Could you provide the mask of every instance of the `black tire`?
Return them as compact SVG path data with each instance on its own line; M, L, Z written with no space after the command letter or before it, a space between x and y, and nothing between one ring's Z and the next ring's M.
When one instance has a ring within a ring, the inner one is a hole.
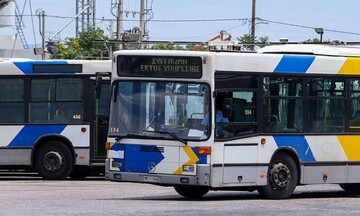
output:
M55 141L51 141L46 143L39 148L35 154L34 164L35 168L39 175L45 179L52 180L59 180L64 179L72 172L74 165L74 159L70 150L67 146L60 142Z
M273 159L270 165L268 173L268 185L258 188L258 191L263 197L273 199L282 199L289 198L292 194L296 187L298 183L299 177L298 170L295 162L288 154L282 153L278 153Z
M198 186L194 186L176 185L178 186L174 186L175 191L182 196L188 198L197 199L195 198L200 198L206 194L208 193L209 189L208 187Z
M350 183L348 184L339 184L339 185L343 190L347 192L356 194L360 194L360 184L358 183Z

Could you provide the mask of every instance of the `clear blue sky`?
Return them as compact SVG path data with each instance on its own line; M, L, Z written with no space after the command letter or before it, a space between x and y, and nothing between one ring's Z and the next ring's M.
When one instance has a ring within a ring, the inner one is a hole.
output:
M311 27L321 27L326 29L322 39L327 40L360 41L360 0L352 0L338 1L332 0L257 0L256 11L256 16L266 21L257 23L256 36L269 36L270 41L277 41L282 37L287 37L291 41L301 41L311 38L319 37ZM222 30L227 30L234 38L250 32L250 23L235 19L251 18L251 10L252 0L148 0L148 7L152 1L153 19L147 23L147 29L151 40L182 41L206 41L216 35ZM75 14L75 0L31 0L32 11L33 15L38 8L43 9L48 16L46 20L46 31L48 36L61 29ZM96 7L97 26L105 30L106 35L109 21L101 21L101 18L110 19L116 19L110 14L111 0L96 0ZM37 17L33 17L35 32L33 30L31 19L27 16L24 20L26 26L24 30L28 43L33 45L36 37L36 42L40 45L39 25ZM124 0L124 10L131 11L139 11L140 5L140 0ZM140 16L132 17L131 12L128 17L124 17L124 29L127 30L139 25L139 21L132 21ZM75 21L60 34L62 39L75 36ZM16 31L15 27L0 29L0 35L14 35ZM24 10L25 16L30 14L29 0L28 0ZM23 9L25 0L16 0L21 12ZM343 31L349 33L339 33L327 30ZM188 22L179 22L184 20Z

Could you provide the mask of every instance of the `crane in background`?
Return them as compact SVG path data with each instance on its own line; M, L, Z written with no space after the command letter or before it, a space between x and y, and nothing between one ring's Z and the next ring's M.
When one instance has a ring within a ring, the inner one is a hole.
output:
M15 10L16 11L12 11L15 13L15 24L17 32L18 37L19 36L22 43L24 49L29 49L28 42L27 44L26 38L23 31L24 25L24 23L22 19L22 15L19 10L17 3L15 0L0 0L0 10L2 10L6 7L12 2L14 2Z
M29 48L25 35L23 31L24 23L22 17L22 13L21 15L17 4L16 1L14 1L15 5L15 24L18 36L19 36L22 43L24 49L29 49Z
M95 22L96 15L95 10L96 12L95 8L96 0L76 0L76 14L79 14L80 12L81 11L87 7L87 8L81 15L76 18L76 37L78 37L78 34L81 32L87 31L87 29L92 28L94 28L96 23Z

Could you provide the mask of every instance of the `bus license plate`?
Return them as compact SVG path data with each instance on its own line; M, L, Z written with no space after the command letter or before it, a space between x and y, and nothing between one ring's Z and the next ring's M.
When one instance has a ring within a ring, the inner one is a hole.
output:
M143 176L143 181L146 182L158 182L158 176Z

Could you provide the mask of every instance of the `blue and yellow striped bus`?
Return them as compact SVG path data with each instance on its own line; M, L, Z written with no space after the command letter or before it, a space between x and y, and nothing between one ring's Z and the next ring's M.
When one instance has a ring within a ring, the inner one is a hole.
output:
M347 46L316 45L306 44L288 45L269 46L261 49L256 53L226 52L160 51L115 51L112 78L112 88L109 135L118 141L107 144L106 178L113 181L148 183L174 187L179 194L191 198L204 196L209 190L236 190L257 191L265 197L275 199L289 198L298 185L317 184L339 184L345 191L360 192L360 48Z
M109 110L109 90L110 81L109 76L111 69L111 61L63 60L46 60L40 61L21 59L0 60L0 169L32 169L45 179L63 179L69 176L76 178L82 178L94 171L104 170L105 151L104 146L107 134ZM103 82L103 92L98 100L95 96L96 73L101 73L105 78Z

